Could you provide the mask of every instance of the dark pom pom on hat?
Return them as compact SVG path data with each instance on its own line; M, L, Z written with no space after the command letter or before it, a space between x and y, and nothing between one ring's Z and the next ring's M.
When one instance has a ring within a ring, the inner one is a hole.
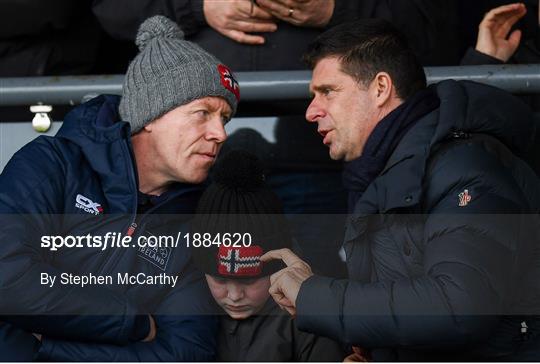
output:
M257 157L250 153L240 150L233 150L223 157L215 167L214 176L214 182L230 188L236 188L248 190L260 187L264 184L265 179L262 166Z
M207 233L212 237L238 234L242 236L249 235L251 245L232 247L211 245L205 248L196 248L192 250L194 262L203 273L230 278L250 278L271 275L283 267L278 261L263 263L258 260L262 254L271 250L291 247L292 240L281 202L278 196L266 185L262 165L256 156L245 151L235 150L223 156L215 165L213 181L200 198L192 224L192 232L198 233L202 236Z

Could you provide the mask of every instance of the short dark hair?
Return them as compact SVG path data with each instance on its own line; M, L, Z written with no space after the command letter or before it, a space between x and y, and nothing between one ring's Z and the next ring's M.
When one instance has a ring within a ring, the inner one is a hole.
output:
M313 69L320 60L327 57L338 57L342 65L342 71L352 77L358 82L366 86L372 81L379 72L387 72L392 79L399 97L404 100L418 91L426 87L426 79L424 71L418 59L409 47L406 38L393 25L383 19L363 19L352 22L345 23L332 28L318 36L310 45L304 56L306 63Z

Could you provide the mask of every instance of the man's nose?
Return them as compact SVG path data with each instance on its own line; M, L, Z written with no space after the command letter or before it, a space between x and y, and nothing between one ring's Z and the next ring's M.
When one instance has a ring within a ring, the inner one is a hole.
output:
M309 105L306 111L305 117L308 122L317 122L320 118L324 117L325 113L324 109L321 106L317 98L314 98Z
M214 141L218 143L222 143L227 139L227 135L221 117L215 117L209 124L209 126L206 135L206 139L210 141Z

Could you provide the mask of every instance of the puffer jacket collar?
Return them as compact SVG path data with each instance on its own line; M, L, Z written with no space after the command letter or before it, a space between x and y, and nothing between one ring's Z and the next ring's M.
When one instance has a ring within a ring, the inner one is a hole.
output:
M534 120L529 108L518 99L499 89L473 82L448 80L440 83L435 86L441 102L440 107L422 118L403 138L394 151L380 175L368 188L356 206L354 212L355 216L376 213L384 213L390 210L400 208L412 208L422 200L423 180L427 163L434 146L449 138L465 136L469 134L486 134L496 138L504 144L516 155L525 159L533 146L536 129Z
M101 95L75 108L66 115L64 122L56 137L67 140L77 146L94 172L99 176L101 187L107 199L108 213L129 213L136 211L137 203L138 179L131 147L130 128L128 123L120 120L118 113L119 96L111 95Z
M118 110L118 105L120 101L120 96L114 95L100 95L77 107L70 111L66 116L63 124L56 136L61 138L65 138L82 147L95 146L100 143L110 143L122 139L128 138L130 134L130 128L129 123L120 121Z

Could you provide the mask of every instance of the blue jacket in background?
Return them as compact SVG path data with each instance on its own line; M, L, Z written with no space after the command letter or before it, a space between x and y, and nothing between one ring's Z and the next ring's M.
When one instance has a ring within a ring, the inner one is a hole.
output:
M203 305L211 301L202 276L191 267L189 252L183 241L175 247L153 248L109 248L102 251L98 248L65 248L53 251L41 247L41 236L46 235L104 235L108 232L126 234L130 228L134 228L133 240L142 235L173 235L186 230L189 214L193 212L201 190L199 186L179 184L172 186L163 199L139 216L137 212L138 178L131 147L129 123L119 121L117 113L119 96L100 96L76 108L66 116L63 126L55 137L39 136L15 154L0 176L0 211L3 221L0 239L0 320L10 324L0 324L0 331L17 328L44 335L38 358L42 360L66 361L186 361L211 360L214 355L217 320L207 315ZM154 277L162 273L179 275L178 284L173 288L169 285L127 285L78 287L56 283L52 288L39 283L42 272L58 276L62 273L106 275L145 273ZM147 312L154 314L158 327L157 339L151 343L139 342L148 332ZM0 360L10 360L9 351L2 351Z

